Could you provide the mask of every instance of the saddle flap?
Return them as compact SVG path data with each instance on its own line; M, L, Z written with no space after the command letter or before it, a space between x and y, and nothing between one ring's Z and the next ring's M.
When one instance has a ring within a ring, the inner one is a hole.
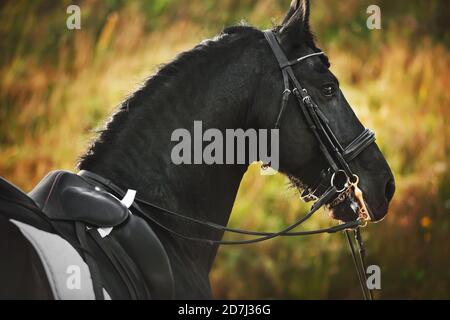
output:
M121 224L128 218L128 208L120 202L117 198L106 192L95 190L91 190L80 187L73 187L69 186L62 190L59 200L63 209L64 216L60 218L64 220L81 221L96 227L113 227Z
M46 176L29 194L32 199L38 204L41 209L50 219L68 221L77 221L85 223L90 226L104 228L111 227L115 227L121 224L128 218L129 214L128 208L112 195L95 187L87 182L81 177L73 173L66 171L53 171Z

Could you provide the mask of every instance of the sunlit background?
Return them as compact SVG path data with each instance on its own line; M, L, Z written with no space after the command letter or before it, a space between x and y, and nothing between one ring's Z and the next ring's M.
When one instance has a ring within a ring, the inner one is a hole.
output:
M95 1L23 1L13 0L0 3L0 175L28 191L51 169L75 170L76 158L82 154L93 134L124 97L155 72L160 64L169 62L179 52L190 48L203 39L212 37L226 26L238 23L243 19L252 25L264 28L280 22L289 5L290 0L203 0ZM383 1L331 1L312 1L311 24L320 46L327 54L347 98L365 125L376 130L379 145L394 171L397 184L397 192L386 220L365 230L369 264L379 264L382 274L382 290L376 293L377 298L450 298L450 141L449 119L450 115L450 51L450 10L447 0ZM256 245L221 248L210 278L216 298L279 298L298 299L321 298L360 298L359 284L342 234L280 239ZM258 167L252 166L244 177L232 214L231 225L245 228L277 230L292 222L307 209L282 176L260 176ZM80 6L82 18L81 31L71 31L66 28L66 7L74 2ZM370 30L366 27L367 7L375 3L381 7L382 30ZM321 211L305 228L325 227L334 223Z

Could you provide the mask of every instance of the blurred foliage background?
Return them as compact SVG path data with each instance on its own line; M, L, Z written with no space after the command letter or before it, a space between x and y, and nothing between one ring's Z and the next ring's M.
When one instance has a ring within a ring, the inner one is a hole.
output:
M190 48L203 39L214 36L225 26L238 23L243 19L256 27L269 27L281 20L289 5L289 0L194 0L190 1L158 0L141 1L101 0L70 1L13 0L0 3L0 174L27 191L50 170L58 168L74 170L77 158L85 149L94 129L100 126L122 99L157 69L158 65L170 61L179 52ZM397 190L388 219L365 230L369 262L382 267L382 291L376 293L378 298L450 298L450 179L449 162L450 70L450 10L448 1L428 0L403 1L347 0L343 1L313 1L311 24L320 45L331 59L332 70L339 78L347 98L364 124L377 130L379 144L396 176ZM296 239L279 239L257 245L221 248L210 277L216 298L282 298L295 299L322 298L360 298L359 287L343 234ZM251 166L242 183L233 211L231 225L247 228L275 230L292 222L308 208L299 201L295 193L286 188L286 179L281 176L261 176L257 167ZM81 30L69 31L66 27L66 7L71 4L79 4L82 16ZM367 30L367 8L372 3L381 7L382 30ZM320 213L305 228L325 227L332 223L325 213Z

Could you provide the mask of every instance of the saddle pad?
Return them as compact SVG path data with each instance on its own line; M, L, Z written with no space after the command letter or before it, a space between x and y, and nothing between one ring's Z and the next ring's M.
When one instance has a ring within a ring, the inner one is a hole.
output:
M53 295L56 300L94 300L95 298L90 272L88 267L79 254L67 241L58 235L46 232L24 223L11 219L9 221L17 226L26 239L30 242L40 258L48 279ZM105 299L110 299L108 293L103 289Z

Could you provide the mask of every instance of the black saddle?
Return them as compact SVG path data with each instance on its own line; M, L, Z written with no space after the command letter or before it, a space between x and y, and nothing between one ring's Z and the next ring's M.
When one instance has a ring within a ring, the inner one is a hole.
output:
M156 235L147 222L139 216L131 214L127 207L114 196L104 190L101 185L96 185L80 176L66 171L52 171L27 195L4 179L0 178L0 189L1 215L29 224L39 229L59 235L69 242L81 255L89 267L93 283L96 299L104 299L104 288L112 299L173 299L173 277L168 257L164 248ZM98 231L99 228L112 228L111 232L103 238Z

